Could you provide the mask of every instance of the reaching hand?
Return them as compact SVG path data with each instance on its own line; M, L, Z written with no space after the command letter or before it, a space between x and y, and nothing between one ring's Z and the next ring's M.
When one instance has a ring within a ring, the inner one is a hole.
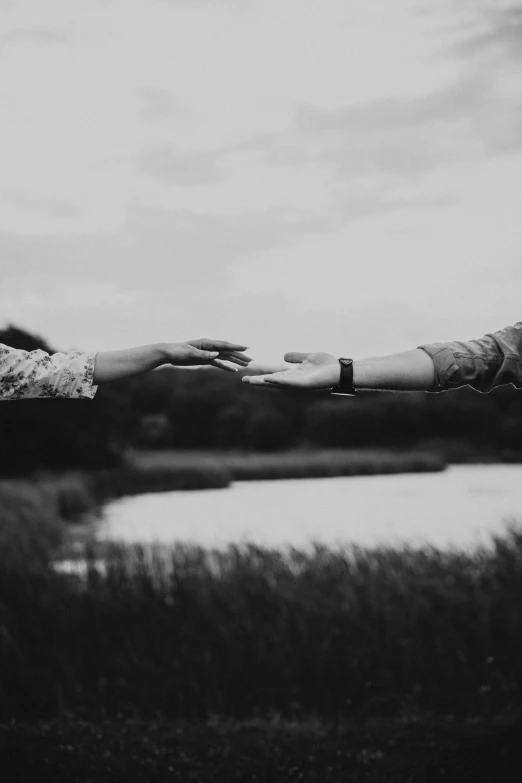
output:
M338 359L327 353L301 353L291 352L284 355L285 361L296 365L287 370L263 374L255 376L246 375L242 378L243 382L253 385L277 388L292 388L310 391L316 391L330 389L338 384L340 379L340 367Z
M239 367L232 367L229 363L245 368L251 362L251 358L244 354L245 346L222 341L204 338L187 342L170 344L166 346L169 363L176 366L186 366L211 365L230 372L236 372Z

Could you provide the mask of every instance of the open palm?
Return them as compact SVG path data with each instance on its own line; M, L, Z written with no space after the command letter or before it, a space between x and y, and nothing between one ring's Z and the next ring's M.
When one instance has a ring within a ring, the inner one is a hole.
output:
M327 353L318 352L314 353L307 353L291 352L284 355L285 361L295 365L287 370L261 374L256 376L252 375L243 376L243 382L258 386L266 386L280 388L291 388L309 391L316 391L330 389L339 383L340 368L338 359Z

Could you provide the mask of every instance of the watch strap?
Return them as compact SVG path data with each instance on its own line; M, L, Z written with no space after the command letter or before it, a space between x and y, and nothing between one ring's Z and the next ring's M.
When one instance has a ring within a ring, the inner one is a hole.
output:
M338 385L332 389L331 393L336 395L351 396L355 396L356 392L353 383L353 360L345 357L339 358L340 370L340 380Z

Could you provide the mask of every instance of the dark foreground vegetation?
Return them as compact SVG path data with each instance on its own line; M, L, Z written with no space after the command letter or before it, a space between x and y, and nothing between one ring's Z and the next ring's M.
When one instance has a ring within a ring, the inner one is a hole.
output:
M431 551L355 550L282 553L250 547L219 553L179 547L166 560L162 552L137 548L106 550L104 571L92 563L86 579L43 571L24 578L2 571L1 582L3 642L0 663L2 672L11 672L0 691L0 717L54 716L64 709L94 715L133 711L150 718L158 713L175 718L202 718L213 713L239 719L278 713L288 718L315 713L325 718L389 716L409 711L460 715L488 714L522 705L522 535L514 532L488 552L472 555Z
M152 720L119 717L109 720L88 721L70 716L56 720L29 723L9 722L0 726L0 763L10 783L25 783L32 780L51 779L56 783L156 783L160 781L179 781L183 783L217 783L223 781L242 783L402 783L518 783L520 776L520 741L522 722L513 715L493 720L476 719L465 722L427 716L421 719L328 723L315 719L288 722L276 717L269 721L253 720L239 723L214 717L206 721Z
M313 714L332 720L431 712L461 716L490 715L522 706L522 533L514 528L487 548L468 553L433 549L327 549L275 551L252 546L233 547L221 552L179 545L171 550L105 544L89 551L87 576L57 573L51 565L63 542L63 523L57 518L52 498L46 505L41 494L19 496L12 484L2 490L0 506L0 718L53 717L66 710L89 716L113 716L122 711L149 717L159 714L180 719L202 719L213 713L239 719L279 714L288 719Z
M469 553L419 549L325 549L279 552L246 545L219 552L179 546L168 552L148 548L107 546L90 552L86 576L58 573L51 566L63 543L64 518L78 507L58 504L52 489L7 481L0 488L0 764L10 770L9 781L28 780L47 768L55 781L242 780L339 781L516 780L509 771L519 757L522 704L522 533L514 529L485 549Z

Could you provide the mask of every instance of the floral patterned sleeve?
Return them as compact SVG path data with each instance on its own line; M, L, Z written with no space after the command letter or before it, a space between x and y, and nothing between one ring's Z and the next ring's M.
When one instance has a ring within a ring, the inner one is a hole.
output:
M97 389L93 384L94 369L96 354L76 352L57 353L50 355L42 350L28 352L0 344L0 400L9 400L42 397L93 398Z

